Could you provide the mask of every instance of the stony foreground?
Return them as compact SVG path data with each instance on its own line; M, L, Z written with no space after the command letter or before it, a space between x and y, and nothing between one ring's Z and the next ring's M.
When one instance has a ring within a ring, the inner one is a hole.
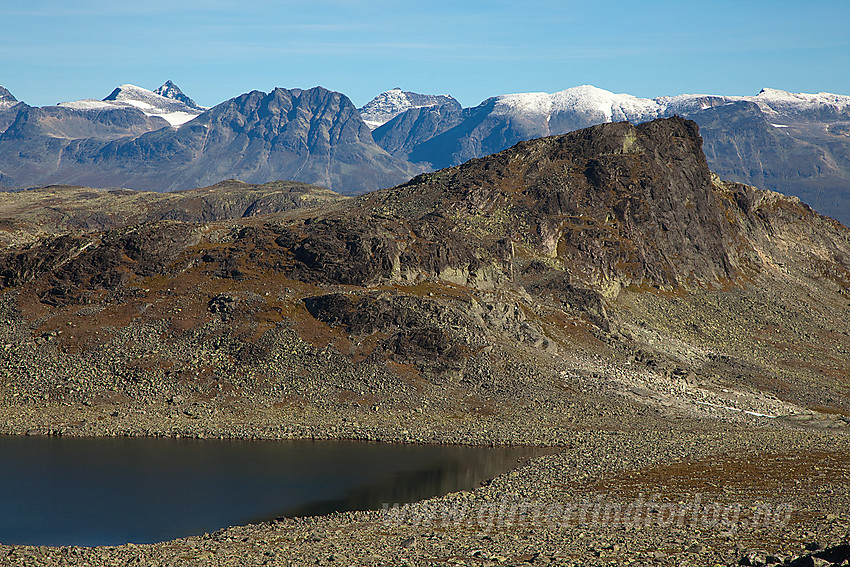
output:
M270 523L237 527L160 544L93 548L65 547L57 548L0 546L0 564L17 565L608 565L612 564L703 565L765 564L791 560L847 543L850 502L850 438L844 432L740 421L734 424L708 419L684 418L666 425L659 419L648 419L643 430L609 427L597 429L579 428L562 433L558 453L538 458L478 488L388 510L337 514L325 517L285 519ZM435 441L411 420L405 433L408 440ZM315 422L309 432L314 437L339 437L339 432ZM467 441L482 442L481 437L472 435ZM251 436L263 436L258 427Z

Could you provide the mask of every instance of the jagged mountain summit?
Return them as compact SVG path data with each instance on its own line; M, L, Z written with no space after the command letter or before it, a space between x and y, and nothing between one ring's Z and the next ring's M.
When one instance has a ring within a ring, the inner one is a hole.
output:
M161 117L173 126L179 126L197 117L204 110L189 99L190 104L178 98L165 96L156 92L130 84L124 84L114 89L108 96L101 100L89 99L60 103L56 106L81 110L101 110L113 108L129 107L139 109L147 116ZM172 93L178 93L182 95L181 91L172 84ZM168 93L167 84L159 88Z
M366 123L373 130L405 111L416 108L423 108L446 107L451 110L458 110L462 108L459 102L449 95L429 95L406 91L402 91L399 86L378 95L358 110Z
M14 105L20 103L12 94L9 90L2 86L0 86L0 111L6 107Z
M683 95L650 99L614 93L587 85L553 93L522 93L493 97L472 108L435 112L410 109L376 129L372 137L392 155L435 168L445 167L503 150L520 141L562 133L600 123L624 120L639 124L660 117L679 115L694 119L700 126L709 163L722 177L800 197L821 211L850 224L850 96L829 94L795 94L767 88L754 96Z
M0 133L5 130L14 118L16 111L26 106L23 102L17 100L15 96L7 89L0 85Z
M180 88L170 80L167 80L164 84L153 91L155 94L181 102L192 108L202 111L207 109L197 104L194 100L184 94Z
M0 85L0 134L4 131L13 123L18 111L27 106L22 102L17 100L8 89ZM2 172L0 172L0 185L2 185Z

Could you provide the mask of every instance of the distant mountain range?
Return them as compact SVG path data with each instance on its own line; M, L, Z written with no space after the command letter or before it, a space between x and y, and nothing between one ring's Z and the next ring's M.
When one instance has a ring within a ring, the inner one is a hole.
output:
M270 93L252 91L205 110L188 98L171 82L154 91L123 84L103 100L84 100L48 107L10 106L3 115L15 117L0 137L0 186L17 187L58 183L162 191L196 188L234 177L251 184L281 179L302 181L324 186L341 193L354 194L403 182L425 168L390 156L376 144L354 105L343 95L318 87L311 89L276 89Z
M0 87L0 186L11 188L60 183L122 187L160 191L192 188L235 177L254 184L282 178L322 185L348 195L402 183L418 172L454 165L506 149L520 141L567 132L595 124L628 120L634 124L676 115L693 119L699 126L710 167L723 178L798 196L817 210L850 225L850 97L825 93L800 95L767 88L755 96L684 95L646 99L583 85L555 93L519 93L488 98L476 107L464 108L449 95L424 95L395 88L380 94L358 110L345 95L321 89L276 89L270 93L253 91L205 110L169 81L154 91L123 84L102 100L83 100L40 108L29 107Z

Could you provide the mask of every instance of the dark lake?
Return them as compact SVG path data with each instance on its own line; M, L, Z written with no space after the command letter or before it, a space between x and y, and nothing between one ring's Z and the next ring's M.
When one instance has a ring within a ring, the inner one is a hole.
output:
M341 511L381 508L383 503L406 503L474 486L516 466L519 460L542 452L533 448L496 448L453 446L406 445L333 441L257 441L121 438L18 437L0 436L0 543L12 544L93 546L157 542L285 516L305 516Z

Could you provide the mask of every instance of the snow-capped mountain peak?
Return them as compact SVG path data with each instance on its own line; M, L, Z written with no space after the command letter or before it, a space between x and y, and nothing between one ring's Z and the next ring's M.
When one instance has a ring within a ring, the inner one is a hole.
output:
M647 120L657 117L662 107L656 100L639 98L628 94L617 94L589 85L581 85L551 94L547 93L519 93L495 97L493 115L511 115L529 113L537 115L545 115L549 118L559 114L568 114L585 119L593 123L626 120Z
M514 120L539 122L543 128L539 133L543 135L560 133L604 122L628 120L634 122L641 122L654 119L663 113L664 106L655 100L639 98L628 94L617 94L589 85L582 85L554 93L520 93L498 96L481 104L492 104L492 115Z
M2 86L0 86L0 102L18 102L16 98L12 94L9 90Z
M0 86L0 110L5 110L10 108L20 103L12 94L12 93L2 86Z
M167 97L150 90L130 84L123 84L113 90L104 100L88 99L77 101L59 103L60 106L84 110L99 109L106 109L120 107L131 107L139 109L148 116L158 116L165 119L173 126L179 126L191 120L204 111L199 107L193 107L182 101Z
M200 110L206 110L199 105L192 99L183 93L181 89L174 83L170 80L168 80L153 92L158 95L181 102L193 108Z
M758 104L762 111L769 113L783 114L791 112L822 111L826 110L839 111L850 109L850 96L822 92L814 94L804 93L793 93L777 89L764 88L754 97L742 97Z
M449 106L454 109L461 110L461 105L457 100L447 95L425 95L417 93L403 91L398 86L378 95L359 110L361 116L368 126L373 130L400 114L410 109L435 106Z
M482 105L493 103L492 115L513 118L542 118L553 123L550 128L552 134L561 133L573 129L600 123L626 120L637 123L679 113L687 113L736 102L748 102L756 104L766 115L783 116L802 113L845 112L850 110L850 96L822 93L813 94L788 92L776 89L765 88L755 96L730 96L695 94L642 98L623 93L617 94L589 85L582 85L554 93L520 93L497 96L487 100Z

